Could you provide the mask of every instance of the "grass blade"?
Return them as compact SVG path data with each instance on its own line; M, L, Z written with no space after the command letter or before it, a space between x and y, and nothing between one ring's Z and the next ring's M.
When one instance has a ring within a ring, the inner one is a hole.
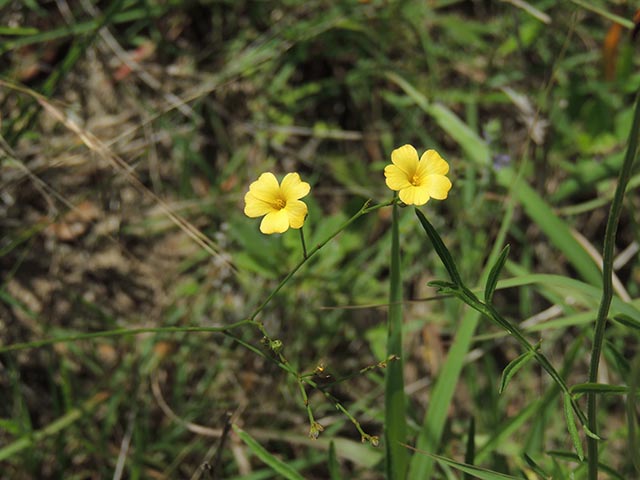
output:
M637 396L637 393L640 386L640 356L637 354L632 364L630 387L630 393L628 394L625 407L626 407L628 434L628 451L631 452L631 459L636 472L640 473L640 444L638 436Z
M452 460L443 456L432 454L416 449L416 453L419 455L425 455L430 457L440 463L465 473L482 480L493 480L518 479L518 477L504 474L483 468ZM418 477L410 477L414 479Z
M552 478L549 474L542 469L530 456L525 453L524 455L524 459L529 466L536 474L542 478Z
M628 315L622 314L613 317L613 320L625 326L636 330L640 330L640 321L637 320Z
M340 468L339 464L337 460L335 448L335 442L331 441L329 446L328 463L328 467L331 480L342 480L342 476L340 473Z
M545 452L550 456L555 458L559 458L564 460L578 463L582 463L576 454L572 452L555 450ZM610 466L601 462L598 462L599 469L603 472L607 473L610 477L616 480L629 480L628 477L622 475Z
M417 449L428 452L434 451L439 447L444 428L451 399L456 388L457 381L464 364L464 359L469 349L481 315L474 310L467 310L457 330L453 343L450 348L447 360L441 370L434 386L424 420L416 442ZM433 467L434 457L427 455L413 455L409 476L410 479L420 479L431 478Z
M270 453L255 440L246 432L234 424L233 428L236 433L253 453L276 473L289 480L304 480L304 478L294 469Z
M394 203L393 208L391 257L390 264L390 289L388 319L387 352L388 357L397 357L397 361L389 362L385 372L385 423L386 473L388 479L405 479L408 466L408 450L403 445L406 441L406 402L404 390L402 339L402 290L399 229L399 207Z
M475 418L471 417L469 424L469 428L467 436L467 441L465 453L465 463L468 465L473 465L475 462ZM470 474L466 473L464 476L464 480L471 480Z

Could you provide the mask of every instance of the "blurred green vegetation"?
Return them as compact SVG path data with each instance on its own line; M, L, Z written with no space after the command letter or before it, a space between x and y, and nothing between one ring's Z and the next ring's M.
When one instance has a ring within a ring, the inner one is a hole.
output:
M482 271L501 229L512 250L494 300L501 314L525 328L571 385L586 382L592 324L599 299L598 269L586 244L601 252L607 214L631 125L634 94L640 87L638 46L631 36L632 2L592 1L587 9L581 2L461 0L397 1L59 0L55 2L1 0L0 56L4 66L0 86L0 324L3 346L70 334L140 326L219 326L245 319L302 257L298 232L263 237L256 221L242 215L244 193L261 172L298 172L312 187L305 231L309 247L318 244L370 199L380 203L391 198L382 173L392 149L409 142L421 152L435 147L450 164L453 189L445 202L430 201L423 210L452 251L465 282L482 289ZM165 333L83 341L0 354L0 478L281 478L291 468L305 478L383 478L383 449L361 444L358 432L317 389L307 391L316 419L326 428L317 441L308 439L309 424L295 381L276 366L255 330L247 328L229 334ZM296 369L310 373L323 364L318 381L355 416L369 435L383 434L383 371L374 365L385 359L391 212L383 208L363 217L320 251L271 302L259 317ZM520 369L500 395L500 372L522 352L489 323L465 330L473 336L451 398L438 412L447 419L434 454L462 462L472 418L475 424L476 465L518 477L586 478L586 467L573 458L558 391L533 362ZM416 439L448 352L469 313L456 301L440 297L426 283L447 275L408 208L400 222L405 330L404 360L410 437ZM618 234L614 314L638 315L640 289L638 171L635 167ZM614 394L600 399L603 414L601 460L619 479L638 476L634 403ZM637 330L614 322L607 331L602 378L605 383L637 386ZM184 223L170 220L163 205L205 234L208 251L185 234ZM440 462L433 478L462 478L454 465ZM220 441L228 413L247 436L230 432ZM627 19L614 46L612 14ZM254 440L288 467L259 454Z

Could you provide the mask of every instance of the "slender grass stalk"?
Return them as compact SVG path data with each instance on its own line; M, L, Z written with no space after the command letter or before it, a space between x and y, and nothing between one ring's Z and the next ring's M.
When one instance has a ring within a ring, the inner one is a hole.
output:
M28 349L39 348L56 344L104 338L130 336L145 333L181 333L194 332L223 333L242 326L250 324L249 320L245 319L228 325L217 327L191 326L175 327L177 326L157 327L123 328L96 332L67 335L28 342L20 343L15 343L10 345L0 346L0 353L5 353Z
M390 268L390 288L388 318L387 357L395 357L399 359L388 364L385 374L385 425L386 471L387 479L405 479L407 470L409 458L408 451L404 445L406 441L406 401L404 390L402 346L402 289L399 236L399 206L393 205L392 236Z
M606 323L613 296L613 288L612 281L615 240L624 198L624 194L631 175L633 163L637 155L638 140L640 125L640 93L636 96L634 116L625 157L619 176L618 183L610 209L605 232L603 251L603 277L602 296L595 324L588 380L591 384L597 382L599 364L604 338ZM588 479L597 480L598 476L598 440L591 438L587 438L588 464ZM588 427L592 432L597 434L597 396L595 392L587 394L587 407Z

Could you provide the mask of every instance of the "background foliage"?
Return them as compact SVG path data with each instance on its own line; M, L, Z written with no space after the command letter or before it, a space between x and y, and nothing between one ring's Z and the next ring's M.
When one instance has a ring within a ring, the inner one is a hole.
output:
M64 0L3 2L0 34L1 78L0 263L0 322L3 346L64 335L121 328L226 325L246 318L301 258L296 232L267 237L259 234L257 222L242 216L243 194L259 173L298 171L312 186L306 244L314 246L358 210L366 199L388 200L382 172L392 149L405 143L438 150L450 164L454 187L447 202L431 202L423 209L453 253L465 283L481 287L481 272L502 226L511 249L505 275L516 279L499 284L494 303L503 315L525 328L571 384L586 382L592 323L598 300L584 285L598 286L597 252L601 251L608 210L631 124L634 94L640 86L631 2L383 1ZM325 478L339 470L345 478L381 478L383 449L360 444L360 435L319 391L308 391L316 418L326 427L318 440L307 439L308 421L295 382L273 363L255 331L241 328L233 336L196 333L149 334L69 342L0 355L0 478L206 478L213 464L219 477L267 478L279 476L235 431L219 449L227 415L267 450L307 478ZM383 370L373 367L385 357L391 209L380 209L361 219L324 248L260 314L267 330L282 341L288 358L298 369L315 373L331 392L373 436L383 432ZM501 371L522 352L493 325L480 322L450 402L439 407L447 419L437 453L462 462L473 418L477 465L517 476L535 473L524 453L557 479L585 472L566 452L572 449L559 398L548 378L533 363L521 369L499 395ZM455 300L436 298L427 281L447 276L413 214L403 210L400 223L405 329L404 361L410 435L415 438L466 310ZM637 310L640 304L638 168L626 196L617 242L616 295ZM601 396L604 444L601 460L625 479L636 475L625 398ZM614 323L607 331L601 382L636 386L638 332ZM521 172L528 188L509 189L514 180L505 171ZM437 478L457 478L450 468L439 467ZM329 440L336 439L335 462L328 461ZM207 236L195 243L192 227Z

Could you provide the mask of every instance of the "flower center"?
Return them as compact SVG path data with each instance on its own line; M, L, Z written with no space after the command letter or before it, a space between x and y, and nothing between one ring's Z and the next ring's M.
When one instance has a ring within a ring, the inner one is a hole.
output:
M286 205L286 201L284 199L280 198L276 199L273 205L275 209L280 210L284 209Z
M420 178L416 172L412 177L410 181L410 183L414 186L418 186L421 184L420 179Z

